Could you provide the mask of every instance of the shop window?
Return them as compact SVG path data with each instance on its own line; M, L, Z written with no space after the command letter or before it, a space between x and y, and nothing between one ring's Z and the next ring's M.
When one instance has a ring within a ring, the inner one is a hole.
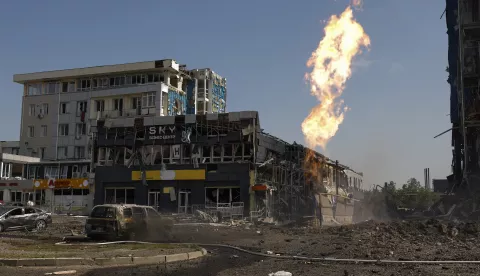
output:
M22 192L18 191L12 191L11 194L11 202L22 202Z
M41 205L45 204L45 190L35 190L35 204L37 205Z
M240 188L232 187L234 188L205 188L205 199L206 205L215 206L219 204L226 203L239 202L241 201L240 192Z
M135 200L135 190L132 188L109 188L105 189L105 203L114 204L133 204Z

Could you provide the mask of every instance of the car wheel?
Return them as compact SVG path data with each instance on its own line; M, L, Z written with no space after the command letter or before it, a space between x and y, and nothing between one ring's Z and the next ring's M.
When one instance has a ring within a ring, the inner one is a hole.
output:
M47 226L46 222L43 220L38 220L35 225L35 228L38 230L42 230L46 228Z
M3 224L0 224L0 232L4 232L5 230L5 228Z

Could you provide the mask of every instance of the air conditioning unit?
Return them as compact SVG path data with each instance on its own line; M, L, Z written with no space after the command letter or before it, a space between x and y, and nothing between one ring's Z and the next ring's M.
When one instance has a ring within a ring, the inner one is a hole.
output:
M80 178L80 173L78 172L73 172L72 174L72 178Z
M36 116L40 119L42 119L44 116L43 112L41 112Z
M89 173L87 172L83 172L82 174L82 178L88 178L89 177Z

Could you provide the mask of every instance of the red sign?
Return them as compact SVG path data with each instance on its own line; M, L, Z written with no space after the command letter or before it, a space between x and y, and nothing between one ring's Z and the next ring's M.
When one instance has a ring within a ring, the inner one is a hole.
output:
M53 179L50 179L48 183L49 188L53 189L54 187L55 189L55 183Z
M18 186L18 183L0 183L0 186Z
M54 186L56 188L69 188L70 186L70 181L68 180L56 180Z

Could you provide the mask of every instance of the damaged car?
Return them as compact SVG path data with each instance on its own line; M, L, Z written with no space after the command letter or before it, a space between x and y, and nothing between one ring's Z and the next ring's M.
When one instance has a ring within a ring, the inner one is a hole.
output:
M173 226L173 221L164 217L153 208L149 206L129 204L107 204L103 205L98 205L93 208L86 222L85 229L87 237L94 239L127 239L134 240L159 239L170 236L171 230Z
M52 218L50 214L43 210L37 208L29 207L3 206L0 206L0 232L18 230L26 229L29 230L41 230L45 229L48 225L52 223Z

